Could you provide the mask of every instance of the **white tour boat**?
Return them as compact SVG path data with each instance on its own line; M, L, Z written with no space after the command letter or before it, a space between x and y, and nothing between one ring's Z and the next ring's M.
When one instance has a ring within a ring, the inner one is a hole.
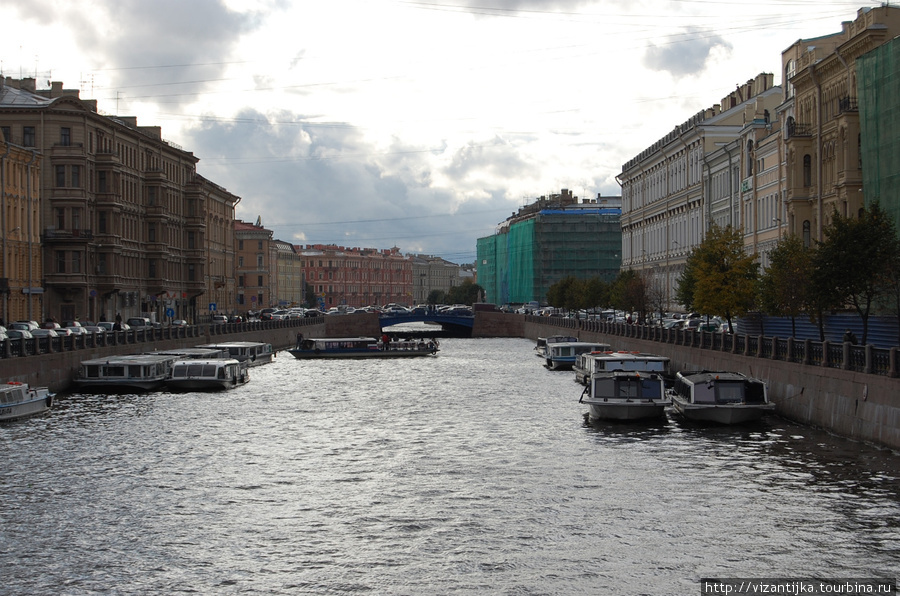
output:
M591 375L590 382L584 390L579 402L589 405L589 417L591 421L604 420L636 420L662 417L665 413L665 408L672 404L671 398L666 395L663 376L655 372L627 371L598 372Z
M397 358L427 356L435 354L439 348L437 341L433 339L429 340L394 341L384 343L373 337L337 337L335 338L312 338L300 339L296 347L287 351L298 359L339 358Z
M579 355L573 368L577 382L586 385L590 383L592 373L620 370L625 371L645 371L659 373L665 377L669 377L669 369L670 359L666 357L642 352L612 351L597 351L583 353Z
M213 359L188 359L175 361L173 365L171 375L166 382L167 389L183 391L220 390L230 389L249 382L248 364L231 358L215 358Z
M676 375L674 385L669 391L675 410L689 420L712 422L724 424L737 424L757 420L766 414L774 411L775 405L768 400L766 384L762 381L737 372L720 372L698 371L696 372L680 372Z
M565 341L561 342L547 343L547 353L545 359L547 367L553 370L571 370L577 358L580 354L606 350L610 350L610 345L605 343L573 341Z
M259 342L255 342L235 341L201 345L196 347L203 348L223 349L228 351L228 357L247 362L249 366L256 366L272 362L274 354L271 344Z
M169 355L130 355L112 356L82 361L77 376L72 382L75 389L101 392L119 392L152 391L162 387L170 375L172 366L177 357Z
M12 381L0 385L0 421L10 421L30 417L44 412L50 409L54 396L47 387L32 388L26 383Z
M548 350L548 346L554 343L563 342L575 342L579 341L577 337L561 335L554 335L556 336L538 337L534 349L536 356L544 360L547 358Z

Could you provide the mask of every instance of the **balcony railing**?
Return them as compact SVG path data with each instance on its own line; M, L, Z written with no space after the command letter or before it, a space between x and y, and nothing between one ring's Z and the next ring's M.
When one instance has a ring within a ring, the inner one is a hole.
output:
M68 241L75 240L93 240L93 233L91 229L67 229L49 228L44 230L43 237L44 241L53 241L64 240Z

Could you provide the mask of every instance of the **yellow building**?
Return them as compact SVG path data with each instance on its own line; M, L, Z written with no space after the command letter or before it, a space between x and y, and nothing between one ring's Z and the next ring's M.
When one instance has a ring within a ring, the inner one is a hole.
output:
M2 252L2 268L0 272L0 295L3 304L0 312L4 324L18 320L37 320L41 319L43 291L42 282L43 277L41 243L40 174L42 157L35 150L13 144L8 128L4 126L0 128L0 248Z
M790 232L803 237L808 246L813 240L822 240L822 229L829 224L831 212L836 211L844 216L856 215L863 207L861 146L857 86L856 59L900 35L900 8L889 6L859 9L856 20L843 23L841 32L816 38L798 40L782 53L785 82L785 135L788 227Z

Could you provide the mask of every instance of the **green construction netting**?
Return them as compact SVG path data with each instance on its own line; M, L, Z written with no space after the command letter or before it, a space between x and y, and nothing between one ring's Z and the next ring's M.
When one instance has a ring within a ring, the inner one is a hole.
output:
M863 166L863 184L866 205L878 200L883 209L894 217L895 223L900 231L900 42L896 39L881 46L856 60L857 84L860 126L860 156Z
M499 304L515 304L543 300L551 286L569 276L586 279L598 276L607 281L614 279L621 265L621 233L619 217L610 215L542 213L534 218L512 224L506 232L477 240L478 282L485 290L487 301Z

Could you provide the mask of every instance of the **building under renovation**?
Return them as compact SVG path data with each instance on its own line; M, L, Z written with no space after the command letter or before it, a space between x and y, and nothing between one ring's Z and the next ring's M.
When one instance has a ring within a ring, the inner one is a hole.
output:
M619 197L603 197L579 203L569 190L563 189L560 194L542 197L532 204L522 208L501 224L494 235L477 240L478 283L485 290L486 301L501 304L518 304L534 301L543 302L550 286L570 276L582 279L597 277L611 282L620 271L622 238L620 225L621 201Z

